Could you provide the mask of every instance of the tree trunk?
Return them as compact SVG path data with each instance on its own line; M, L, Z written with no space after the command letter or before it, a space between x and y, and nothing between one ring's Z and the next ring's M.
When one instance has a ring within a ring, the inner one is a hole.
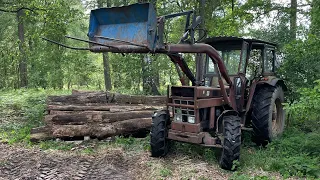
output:
M198 53L196 56L196 81L200 83L202 81L204 73L205 57L203 53ZM205 5L205 0L198 0L199 6L199 14L201 17L200 29L204 29L205 27L204 15ZM204 34L205 35L203 30L199 30L199 38L203 38Z
M24 28L24 22L25 13L23 9L17 12L18 29L19 45L19 49L20 53L19 58L20 58L19 63L19 71L20 87L27 87L28 83L27 82L27 63L26 54L24 48L25 39Z
M297 25L297 0L291 0L290 16L290 36L292 40L295 40L296 39Z
M103 53L103 59L104 71L105 87L106 90L111 90L112 88L111 80L110 71L110 66L109 57L108 53Z
M110 66L109 57L108 53L103 53L103 61L104 73L105 89L107 90L111 90L112 88L111 79L110 70ZM103 0L97 0L97 2L98 8L102 8L103 6ZM109 0L107 0L107 7L110 7L111 5L111 1Z

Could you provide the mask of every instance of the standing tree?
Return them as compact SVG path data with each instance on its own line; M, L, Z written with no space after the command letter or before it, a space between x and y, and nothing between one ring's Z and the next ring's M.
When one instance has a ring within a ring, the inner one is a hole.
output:
M27 75L27 59L24 45L25 41L25 29L24 22L25 14L25 10L32 11L34 11L32 9L24 7L21 7L20 9L14 10L0 9L0 11L5 12L11 13L15 13L17 18L18 24L18 29L19 47L19 87L26 87L28 86Z
M111 90L112 88L111 78L110 71L110 66L109 57L108 53L103 53L103 60L104 72L105 88L107 90ZM102 8L104 4L104 0L97 0L97 2L98 8ZM106 5L106 7L110 7L111 5L111 4L110 0L107 0Z

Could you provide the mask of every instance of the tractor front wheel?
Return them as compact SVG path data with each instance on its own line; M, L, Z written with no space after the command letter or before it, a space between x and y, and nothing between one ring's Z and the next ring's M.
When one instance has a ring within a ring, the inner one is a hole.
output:
M236 166L234 166L234 162L239 160L240 156L241 136L241 130L240 117L232 115L228 115L223 117L223 126L224 124L223 131L223 147L221 156L220 160L220 164L221 168L228 170L235 170Z
M152 118L152 123L150 135L151 155L153 157L162 157L166 155L168 151L168 139L166 139L168 135L168 129L167 125L169 122L169 115L167 111L159 111L154 114Z
M274 138L282 133L284 129L285 118L285 114L282 103L284 102L284 92L280 86L275 87L271 86L263 86L258 89L253 98L252 124L253 126L253 136L252 138L255 143L260 146L260 145L264 146L271 142Z

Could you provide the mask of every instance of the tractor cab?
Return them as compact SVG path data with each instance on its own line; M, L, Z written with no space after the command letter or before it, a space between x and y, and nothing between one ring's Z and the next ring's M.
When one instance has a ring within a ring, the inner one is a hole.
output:
M215 48L221 57L225 65L230 78L234 85L235 95L238 112L246 111L244 106L246 98L245 96L248 92L251 85L254 81L262 77L266 77L275 78L275 44L259 40L251 39L247 39L236 37L215 37L211 38L207 38L204 42L210 45ZM220 88L220 85L218 81L218 70L211 58L207 54L205 64L204 75L205 87L215 87ZM230 94L229 85L224 79L222 79L228 94Z

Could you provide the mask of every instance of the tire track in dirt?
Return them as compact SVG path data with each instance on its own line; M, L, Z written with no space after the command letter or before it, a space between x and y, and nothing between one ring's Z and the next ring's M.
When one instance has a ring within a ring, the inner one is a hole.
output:
M132 179L127 175L127 171L122 162L118 162L122 158L106 155L83 155L67 152L60 153L54 152L45 152L38 149L28 149L10 146L4 144L0 144L0 180L5 179L27 179L48 180L73 179L77 180L88 179L98 180L111 179Z

